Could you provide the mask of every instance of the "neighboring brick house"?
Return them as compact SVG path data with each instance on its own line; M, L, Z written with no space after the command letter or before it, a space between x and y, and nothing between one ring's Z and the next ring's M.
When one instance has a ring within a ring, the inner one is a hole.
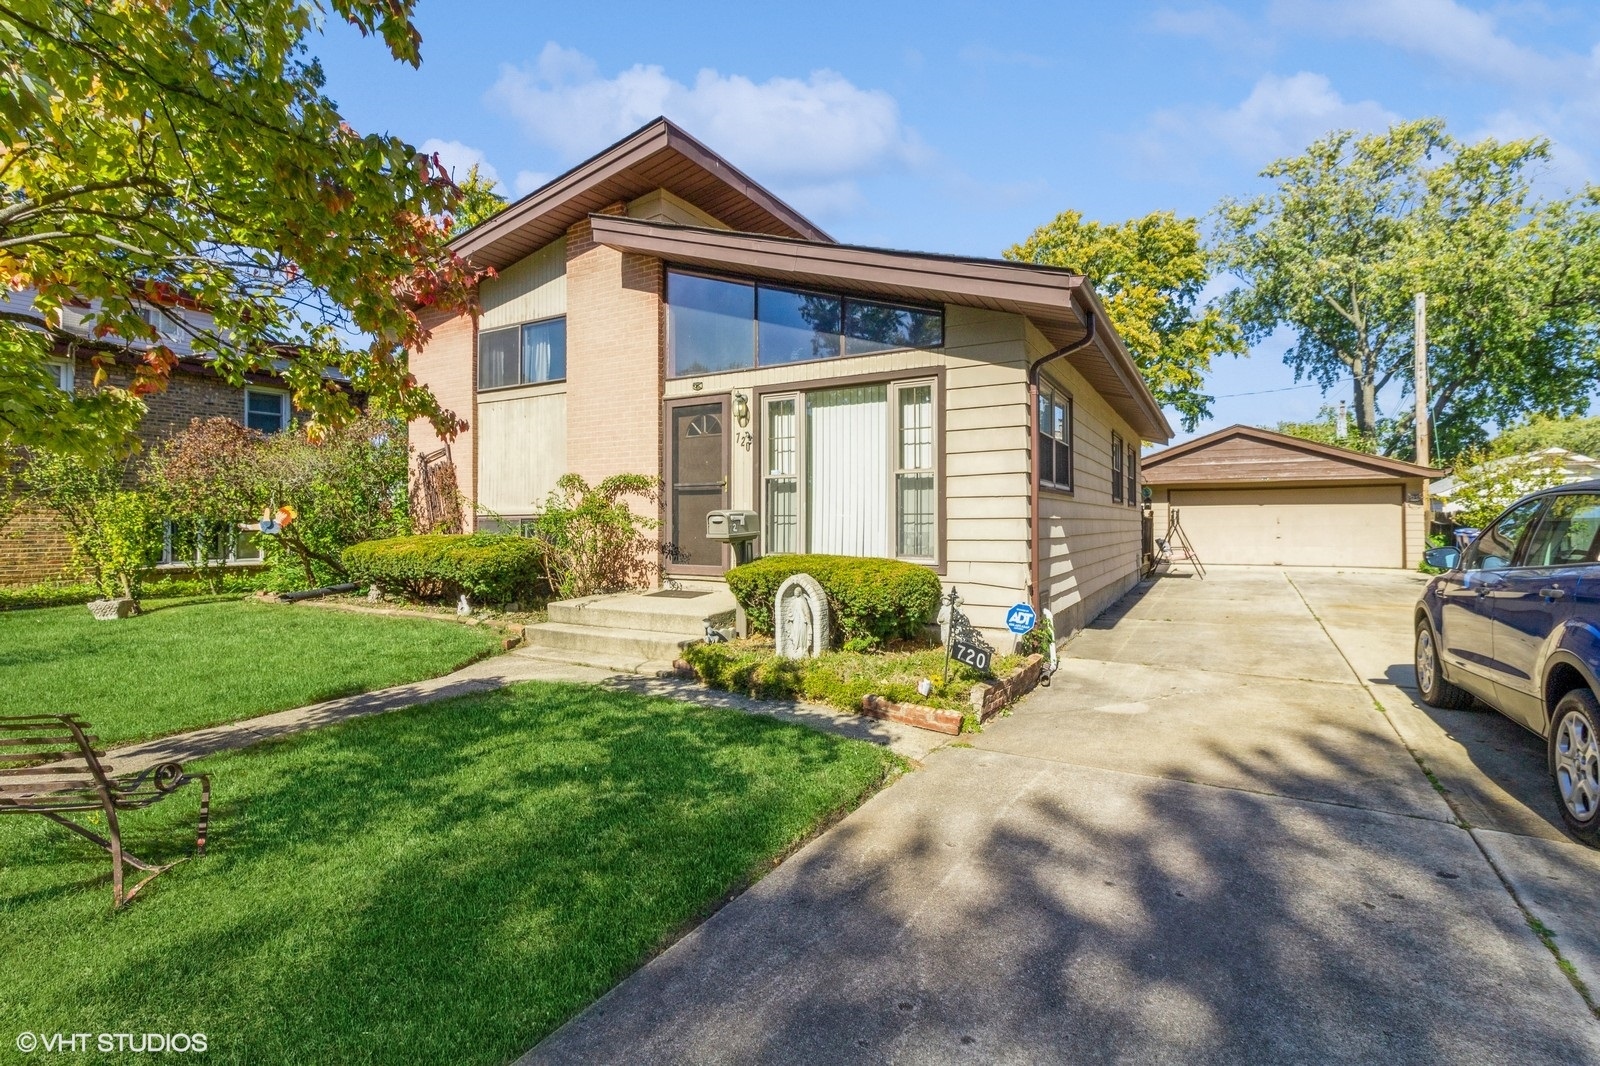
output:
M420 454L448 449L473 527L514 526L537 511L562 474L652 473L663 478L662 536L676 548L668 572L679 581L718 581L733 557L706 534L707 512L728 507L757 512L762 554L802 551L893 557L924 564L960 590L976 626L1003 635L1007 608L1020 600L1047 606L1061 634L1084 624L1134 585L1140 569L1139 443L1170 440L1172 430L1083 276L1023 263L844 246L673 124L660 118L467 231L452 246L472 264L497 271L478 286L482 314L441 323L410 367L470 427L447 446L424 422L411 425L411 442Z
M143 451L188 426L192 420L225 417L269 433L288 427L292 414L289 393L272 375L252 374L246 387L229 385L189 348L184 333L174 329L162 339L181 357L165 390L144 397L148 410L137 430ZM0 537L0 584L26 584L63 577L70 561L70 551L53 513L33 508L16 516ZM50 362L59 388L81 390L92 389L93 371L80 351L76 358L64 347ZM164 310L151 309L152 321L170 323L166 316L181 315L193 318L195 326L205 327L205 313L196 309L168 307ZM87 303L67 315L66 329L87 334L83 319L94 311ZM106 368L110 385L125 386L131 382L132 373L126 362ZM231 561L247 563L259 560L259 551L247 543L237 545ZM174 551L170 542L164 546L162 565L183 568L186 564L182 550ZM13 302L27 304L27 292L9 297Z

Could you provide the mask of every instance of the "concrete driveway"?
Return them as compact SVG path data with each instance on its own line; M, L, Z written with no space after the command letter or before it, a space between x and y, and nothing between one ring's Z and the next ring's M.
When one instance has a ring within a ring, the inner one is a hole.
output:
M1168 577L1146 585L1070 643L1057 679L971 741L934 752L921 770L879 794L532 1051L523 1062L1467 1062L1600 1062L1600 1022L1530 925L1530 912L1582 971L1591 959L1578 926L1600 928L1580 887L1595 884L1593 854L1562 839L1541 796L1539 742L1490 714L1426 712L1410 698L1410 611L1420 580L1391 572L1215 568L1207 579ZM1438 777L1448 797L1431 785L1418 760Z

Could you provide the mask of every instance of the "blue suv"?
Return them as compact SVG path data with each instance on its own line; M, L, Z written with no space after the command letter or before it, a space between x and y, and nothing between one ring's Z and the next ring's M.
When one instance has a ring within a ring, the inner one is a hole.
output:
M1419 689L1426 704L1443 708L1464 708L1476 697L1547 740L1549 769L1564 820L1574 836L1600 847L1600 623L1600 480L1541 491L1521 499L1462 547L1434 548L1424 554L1429 564L1449 570L1429 582L1415 608L1415 664Z

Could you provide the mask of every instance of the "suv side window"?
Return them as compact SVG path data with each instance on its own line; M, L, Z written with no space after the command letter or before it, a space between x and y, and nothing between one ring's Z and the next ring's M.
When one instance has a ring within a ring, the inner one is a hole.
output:
M1595 562L1597 539L1600 535L1600 494L1571 494L1555 496L1529 536L1521 565L1532 567L1556 567Z
M1468 551L1463 564L1464 570L1497 570L1511 566L1515 558L1518 544L1545 503L1543 497L1523 502L1504 515L1474 542Z

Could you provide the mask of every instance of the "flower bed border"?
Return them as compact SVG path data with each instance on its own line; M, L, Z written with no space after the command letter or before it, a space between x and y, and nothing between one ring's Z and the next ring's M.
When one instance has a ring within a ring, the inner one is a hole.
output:
M918 704L892 701L880 696L869 694L863 697L857 711L863 715L953 736L960 735L969 718L974 718L979 725L991 719L1008 705L1037 686L1046 673L1042 655L1034 654L1026 658L1023 665L1006 677L988 685L975 685L971 693L971 709L967 711L937 708ZM673 665L673 675L705 683L687 661L678 658Z

